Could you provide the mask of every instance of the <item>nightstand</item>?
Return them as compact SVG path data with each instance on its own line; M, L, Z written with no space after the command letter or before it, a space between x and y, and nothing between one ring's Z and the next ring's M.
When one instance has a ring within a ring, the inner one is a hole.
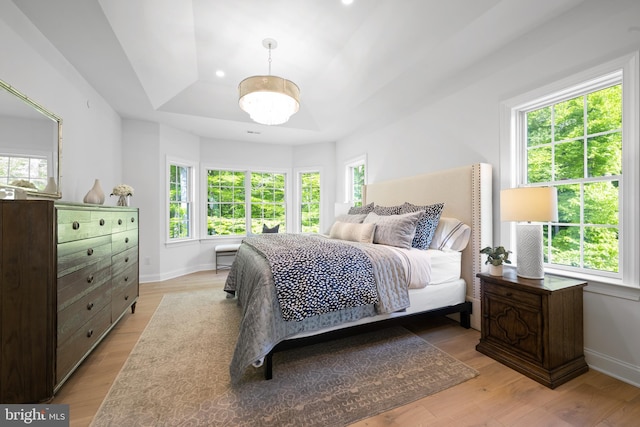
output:
M588 371L588 366L584 360L583 331L583 289L588 282L549 275L545 275L545 279L526 279L518 277L514 269L505 269L503 276L493 276L483 273L477 275L481 281L481 338L476 350L498 361L552 389Z

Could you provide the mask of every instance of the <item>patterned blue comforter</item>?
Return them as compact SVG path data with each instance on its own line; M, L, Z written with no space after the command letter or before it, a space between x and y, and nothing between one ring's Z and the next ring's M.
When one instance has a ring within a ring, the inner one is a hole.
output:
M363 250L341 241L329 239L315 235L287 234L264 234L246 238L244 242L258 251L265 257L271 268L283 319L287 321L299 321L309 317L346 308L378 303L377 289L371 261Z

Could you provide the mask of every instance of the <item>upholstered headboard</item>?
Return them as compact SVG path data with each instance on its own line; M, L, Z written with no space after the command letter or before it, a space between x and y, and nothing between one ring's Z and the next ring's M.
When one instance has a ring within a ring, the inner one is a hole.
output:
M409 177L369 184L364 187L363 194L364 204L374 202L381 205L390 206L408 202L418 205L424 205L436 203L445 203L442 216L458 218L471 227L471 236L469 244L462 252L462 276L467 284L467 299L473 302L472 328L480 329L480 283L475 274L483 270L483 261L479 251L486 246L492 246L492 168L490 164L480 163L467 166Z

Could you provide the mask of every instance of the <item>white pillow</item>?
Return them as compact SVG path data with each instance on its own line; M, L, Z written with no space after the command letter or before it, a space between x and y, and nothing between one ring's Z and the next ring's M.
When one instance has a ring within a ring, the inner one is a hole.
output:
M365 219L363 224L372 223L376 224L373 243L383 244L407 249L411 248L411 245L416 232L416 226L418 221L423 215L422 211L398 215L381 216L373 212L369 213Z
M448 249L456 251L462 251L467 245L470 238L470 234L471 230L469 226L463 223L459 220L455 218L441 217L430 245L430 249L436 249L441 250Z
M331 228L329 235L330 238L365 243L372 243L376 226L372 223L368 224L351 223L336 221Z

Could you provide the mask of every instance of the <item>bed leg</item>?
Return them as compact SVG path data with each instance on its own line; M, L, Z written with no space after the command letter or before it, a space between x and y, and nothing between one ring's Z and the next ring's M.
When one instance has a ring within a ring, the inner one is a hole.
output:
M266 380L270 380L273 378L273 374L272 369L273 368L272 364L272 360L273 352L269 352L265 357L264 365L265 367L265 378Z
M471 324L470 319L470 311L466 310L461 312L460 313L460 322L461 326L467 329L469 329Z

